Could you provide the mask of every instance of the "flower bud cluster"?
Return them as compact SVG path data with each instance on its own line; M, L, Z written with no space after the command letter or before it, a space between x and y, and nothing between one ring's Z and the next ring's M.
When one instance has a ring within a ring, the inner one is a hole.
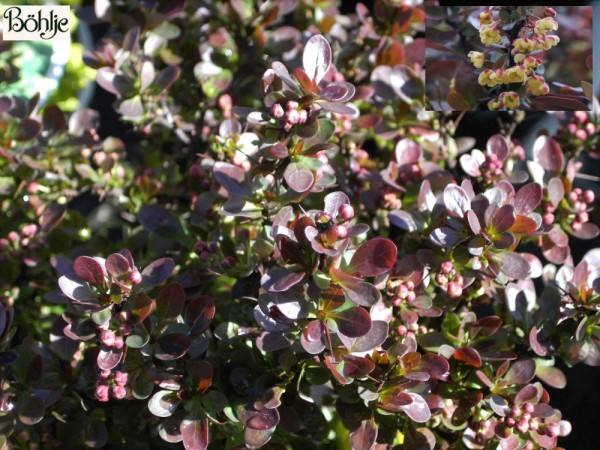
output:
M499 419L498 425L506 430L512 429L522 435L526 435L530 431L535 431L539 434L544 434L550 437L557 437L560 433L560 424L556 422L545 423L542 419L533 416L536 407L530 402L526 402L521 405L512 405L507 416Z
M461 275L457 273L456 269L451 261L445 261L440 264L439 272L436 274L435 279L436 283L451 297L456 298L462 296L464 284L464 279Z
M558 29L558 24L553 18L551 10L546 17L533 21L528 21L518 34L520 36L505 44L510 47L515 65L508 68L486 69L481 72L478 79L478 83L483 86L492 87L502 84L520 83L526 85L530 93L535 96L544 95L549 92L549 87L543 76L535 73L543 62L530 53L548 50L559 43L559 36L547 34ZM491 11L487 10L480 13L480 40L485 45L496 45L502 42L499 22L494 21ZM498 99L489 100L488 105L489 110L509 110L518 108L520 103L519 96L516 92L511 91L503 93ZM471 51L468 55L475 68L482 68L485 62L485 55L480 52Z
M269 112L272 117L279 120L280 125L284 131L290 131L294 125L307 123L308 115L308 110L300 107L299 103L293 100L289 100L285 103L277 102L272 105Z
M504 175L503 168L503 162L496 154L492 153L487 153L485 161L481 164L480 168L483 178L487 181L493 181Z
M415 300L416 296L415 289L415 285L413 281L409 280L390 280L388 283L388 292L391 297L391 301L392 305L396 307L400 307L403 303L407 302L409 303Z
M582 148L588 152L589 156L596 159L600 159L600 128L597 121L592 120L590 114L583 111L577 111L570 119L569 123L558 132L557 139L563 150L568 154L573 154L577 152Z
M219 244L215 241L207 242L200 240L195 243L194 247L194 251L200 258L204 262L208 262L218 257L220 251ZM220 262L221 267L226 270L233 268L237 262L233 256L225 256Z
M584 191L579 188L575 188L568 194L568 200L572 210L570 226L575 232L581 230L584 224L589 221L589 215L588 213L589 209L593 204L595 200L595 195L593 191L588 189Z
M317 213L315 216L315 224L318 231L320 239L324 245L332 247L338 239L345 239L348 235L348 222L355 216L354 208L348 204L343 204L339 207L336 219L322 211Z
M127 393L126 385L128 380L128 375L126 372L118 371L113 371L106 369L100 371L99 376L96 382L95 395L98 400L102 402L107 402L111 399L118 400L124 399Z

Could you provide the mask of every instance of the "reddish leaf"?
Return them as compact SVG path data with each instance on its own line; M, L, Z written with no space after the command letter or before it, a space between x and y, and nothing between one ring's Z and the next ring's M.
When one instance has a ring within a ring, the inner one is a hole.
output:
M466 364L477 368L481 367L481 357L478 352L473 348L467 347L463 347L455 350L453 354L455 359L462 362Z
M185 450L206 450L208 443L208 418L201 419L188 417L181 422L180 430Z
M600 234L600 229L595 223L587 222L582 225L581 229L577 230L572 230L571 233L574 236L580 239L586 240L593 239Z
M549 94L536 97L532 100L532 105L536 110L547 111L589 111L588 103L584 97L578 95L560 94Z
M162 288L157 297L156 302L156 313L159 325L168 322L174 322L181 313L185 303L185 293L182 286L176 283L172 283Z
M373 285L358 278L340 271L332 267L330 270L330 274L333 280L338 283L345 294L346 298L358 305L365 306L371 306L381 299L381 292Z
M559 369L555 367L538 366L536 370L536 376L544 382L550 386L557 389L562 389L566 387L567 381L565 374Z
M516 361L511 365L508 371L504 377L504 380L510 385L523 385L527 383L532 380L535 375L536 369L536 365L534 360L530 359L525 359Z
M111 370L117 366L120 362L123 355L123 348L121 349L103 347L98 354L97 359L97 364L100 369L107 370Z
M303 90L307 92L313 92L316 88L315 84L303 69L297 67L293 72L296 79L299 83Z
M524 279L528 277L531 269L529 264L523 256L517 253L509 251L505 251L499 255L499 260L500 270L510 278L520 279Z
M305 274L301 272L293 272L285 268L277 268L269 271L261 278L261 284L264 289L274 292L280 292L285 291L298 283L303 279Z
M320 340L322 336L323 332L323 326L321 320L311 320L306 326L303 332L304 339L309 342L315 342Z
M351 355L343 355L344 364L343 371L344 375L348 377L355 378L362 378L372 372L375 368L375 364L372 360L362 357Z
M366 335L371 328L372 324L369 313L363 307L353 307L343 311L329 314L328 317L335 320L338 327L338 331L342 334L348 337L358 337Z
M374 238L362 244L355 252L351 260L348 268L348 272L353 273L357 273L363 276L377 276L390 270L395 264L397 256L397 247L390 239L378 237L380 238Z
M215 304L211 297L203 295L198 297L197 297L188 304L185 311L185 322L190 328L190 335L195 336L201 334L207 329L215 315Z
M519 189L516 193L513 201L513 205L516 213L525 215L535 210L541 201L543 196L543 191L541 186L537 183L532 182Z
M350 443L353 450L370 450L375 443L378 433L377 426L373 417L369 419L361 421L359 427L354 430L350 433Z
M210 387L212 383L214 373L213 366L207 361L195 359L188 361L186 368L194 388L201 394L205 393Z
M144 321L156 308L156 304L154 300L149 297L149 296L142 292L136 295L134 301L132 312L132 320L134 324L138 324Z
M545 170L553 174L557 174L561 172L564 166L564 158L563 153L558 143L553 139L545 135L543 135L538 137L534 143L533 150L534 161L538 162L542 167Z
M456 111L468 111L472 110L472 108L468 101L459 93L455 91L452 91L448 93L446 101L451 108Z
M339 81L341 82L334 82L329 84L319 93L319 97L325 101L334 102L345 102L351 100L355 93L355 86L347 82Z
M455 217L463 218L467 211L471 209L471 202L467 194L463 188L454 184L449 184L444 190L443 196L444 204L449 214Z
M529 217L522 215L517 215L514 224L510 227L508 231L515 234L523 234L532 233L537 230L539 226L537 222Z
M494 154L503 162L508 158L510 151L507 140L505 137L499 134L496 134L489 138L486 145L486 149L489 154Z
M297 192L301 193L305 192L311 188L315 180L314 174L311 170L299 163L291 163L286 168L283 175L286 182L291 189Z
M119 278L133 270L128 260L122 255L118 253L115 253L108 256L106 260L106 268L109 274L115 278Z
M103 269L98 261L93 258L86 256L81 256L76 258L73 264L73 270L80 279L93 285L104 286L105 281Z
M175 266L174 261L170 258L161 258L153 262L144 269L141 274L142 276L142 283L137 287L148 290L162 283L169 277Z
M502 233L506 231L512 227L516 219L513 205L507 204L498 209L494 215L491 226L494 228L495 233Z

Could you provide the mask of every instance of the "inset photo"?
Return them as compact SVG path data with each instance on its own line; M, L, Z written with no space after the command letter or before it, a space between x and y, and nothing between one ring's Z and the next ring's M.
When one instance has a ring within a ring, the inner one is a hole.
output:
M426 8L426 109L438 111L451 110L491 110L556 111L591 110L592 96L593 15L591 6L432 6Z

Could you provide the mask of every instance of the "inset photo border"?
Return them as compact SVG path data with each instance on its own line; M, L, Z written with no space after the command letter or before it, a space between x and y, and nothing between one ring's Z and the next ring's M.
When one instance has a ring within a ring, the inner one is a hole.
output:
M589 6L430 6L426 8L426 109L437 111L458 110L503 110L548 111L591 110L593 94L592 60L593 48L593 7Z

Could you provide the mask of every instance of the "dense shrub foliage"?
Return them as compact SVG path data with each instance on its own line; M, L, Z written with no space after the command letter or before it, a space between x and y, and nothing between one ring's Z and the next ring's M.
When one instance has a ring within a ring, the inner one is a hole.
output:
M425 11L418 4L376 0L370 9L360 3L353 14L342 15L333 1L182 1L104 2L78 13L110 23L110 33L83 60L96 71L97 84L115 96L114 108L136 134L132 142L98 136L100 114L84 108L67 117L58 107L16 97L0 97L0 368L1 372L0 429L3 448L173 448L172 442L189 450L249 448L458 449L553 449L572 427L552 405L545 386L564 387L567 379L554 363L600 365L600 249L591 249L580 262L572 260L570 240L595 238L600 231L588 215L595 202L594 191L578 187L582 155L599 158L598 117L585 111L557 116L563 125L557 135L540 134L529 149L512 137L527 116L523 112L493 113L501 126L479 149L474 138L454 134L464 116L424 110Z

